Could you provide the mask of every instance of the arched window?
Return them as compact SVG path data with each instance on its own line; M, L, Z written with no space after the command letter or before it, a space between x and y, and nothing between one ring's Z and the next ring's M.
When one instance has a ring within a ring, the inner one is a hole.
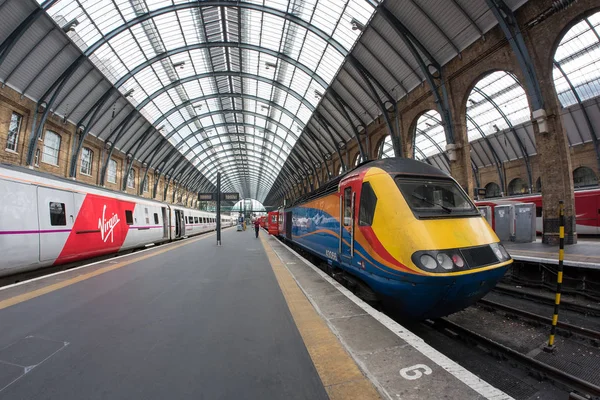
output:
M573 179L575 188L587 187L592 186L598 186L598 179L596 175L593 170L587 167L582 166L577 168L573 172Z
M386 135L384 139L380 141L379 147L377 151L377 158L381 159L394 157L394 152L391 137L390 135Z
M528 193L528 189L527 185L523 179L519 178L515 178L509 183L508 188L508 194L511 195L515 195L524 194Z
M61 143L61 137L54 132L48 130L45 134L44 141L44 146L42 156L42 162L58 166L59 162L59 155Z
M81 159L80 172L85 175L92 175L93 151L87 147L83 147L81 155Z
M446 143L446 138L440 114L434 110L430 110L420 116L416 123L414 140L413 155L415 159L422 160L445 151Z
M485 198L491 198L500 197L501 193L500 186L494 182L489 182L485 187L486 192L485 194Z
M600 30L600 11L583 19L569 30L563 37L554 55L554 67L553 72L555 88L562 106L566 107L600 96L600 40L599 36Z
M107 174L107 181L114 184L116 183L117 175L117 163L114 159L110 159L108 163Z
M127 187L130 188L135 188L135 170L132 168L131 168L128 175L127 180Z

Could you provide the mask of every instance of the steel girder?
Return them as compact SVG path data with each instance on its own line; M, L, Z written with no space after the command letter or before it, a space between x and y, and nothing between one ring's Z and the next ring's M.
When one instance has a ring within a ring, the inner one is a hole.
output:
M522 35L516 17L511 9L505 4L504 0L485 0L488 6L494 15L506 37L516 57L525 78L525 85L530 96L534 112L538 110L544 109L544 102L541 90L535 69Z
M59 94L62 90L67 82L78 68L85 60L85 56L79 56L76 60L70 67L66 69L63 73L44 94L37 103L35 108L33 122L29 142L26 165L30 166L33 164L34 156L37 145L37 138L40 137L47 118L51 109ZM43 108L42 115L38 121L38 115Z
M184 46L161 53L147 60L131 69L131 71L124 75L113 85L118 88L130 79L147 67L166 58L185 52L201 49L224 48L231 48L254 51L275 57L301 70L322 86L326 88L329 84L317 73L309 68L298 60L291 57L284 53L276 51L262 46L239 42L208 42L192 44Z
M454 133L452 123L452 118L446 85L442 73L442 67L426 48L402 23L397 17L383 5L380 9L381 14L388 23L403 41L419 65L432 92L440 114L442 118L447 144L455 144ZM441 90L441 96L438 90L438 86Z
M201 140L189 147L184 156L188 154L193 150L209 142L214 138L206 138ZM194 157L189 161L193 163L196 160L210 151L216 146L211 145L203 149L202 149L200 153L196 153ZM256 126L255 125L247 123L235 123L223 123L214 125L214 127L244 126L252 127ZM250 136L260 138L264 143L261 145L249 143L257 147L268 149L268 147L264 145L265 140L264 139L254 135ZM227 135L220 135L221 137L234 136L244 136L249 134L232 133ZM221 143L221 145L233 144L234 143L246 143L239 141L230 141ZM283 151L283 147L279 147L274 143L272 143L272 146L281 151ZM260 128L269 133L276 135L272 130L264 128ZM189 137L190 135L194 135L198 132L194 132L187 136ZM229 149L227 150L223 149L218 151L229 151ZM284 159L278 155L277 159ZM272 150L271 153L275 153Z
M76 166L79 155L83 146L84 141L90 131L90 127L97 119L100 115L100 112L106 103L112 95L117 93L115 89L111 89L105 93L79 122L76 128L80 129L83 125L83 130L80 135L74 138L79 140L73 140L73 147L69 171L69 177L74 178L76 177ZM81 123L87 120L85 125Z
M333 134L333 130L330 126L329 122L319 113L317 111L316 119L320 121L325 130L328 134L330 138L333 143L339 158L341 166L343 171L346 171L346 164L343 159L340 143L346 143L342 139L340 142L336 141Z
M362 143L360 139L360 133L358 129L354 124L348 112L348 108L354 112L351 108L335 90L331 86L328 91L333 98L335 103L331 104L337 104L339 108L339 112L344 116L352 128L353 131L358 144L359 152L362 158L365 154L365 151L363 147ZM366 127L362 126L362 121L360 118L356 118L361 121L361 125L366 133Z
M100 39L89 47L85 52L86 55L91 55L103 45L121 33L144 21L166 14L192 8L225 7L230 7L248 9L261 12L279 17L304 28L314 34L327 43L344 56L348 55L348 50L346 49L330 35L319 28L300 18L293 14L262 5L236 0L206 0L198 1L197 0L184 3L174 4L158 9L150 11L126 22L107 33Z
M399 132L398 113L396 100L391 96L381 84L353 55L349 55L348 58L351 64L360 75L371 93L377 100L376 104L379 108L386 123L388 129L388 133L392 139L392 143L394 154L397 158L402 156L401 142ZM392 111L394 114L395 126L393 125L384 101L382 101L374 85L376 85L379 90L386 98L386 102L392 106ZM369 160L368 153L366 158L362 158L363 162ZM368 144L368 135L365 128L365 134Z

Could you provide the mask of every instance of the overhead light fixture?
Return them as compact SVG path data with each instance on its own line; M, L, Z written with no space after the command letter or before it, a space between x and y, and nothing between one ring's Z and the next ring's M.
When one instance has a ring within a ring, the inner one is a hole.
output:
M355 18L352 18L351 21L352 30L356 30L363 31L365 30L365 25L363 24Z
M265 105L261 105L261 109L263 110L267 110L269 107Z
M495 129L497 133L498 131L499 133L500 129L497 124L494 124L493 126Z
M202 109L203 104L202 106L202 104L198 104L193 106L195 107L193 108Z
M477 103L472 99L470 99L468 100L471 105L475 105Z
M171 65L175 68L179 68L182 69L184 67L185 63L185 61L179 61L181 62L174 63Z
M70 32L75 30L75 27L79 25L79 21L75 18L65 24L62 28L62 30L66 33Z
M129 97L134 93L135 89L131 89L125 93L124 96L125 98Z
M273 69L277 68L277 65L275 63L269 62L265 62L265 68L268 69L273 68Z
M323 96L323 94L317 90L315 88L314 93L315 97L318 98L322 98Z

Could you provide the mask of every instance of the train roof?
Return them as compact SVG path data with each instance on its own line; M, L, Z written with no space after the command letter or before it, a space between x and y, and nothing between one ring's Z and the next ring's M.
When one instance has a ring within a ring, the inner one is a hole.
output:
M429 176L448 177L449 175L437 168L424 162L413 159L405 158L388 158L384 159L380 159L367 161L359 165L355 168L343 175L349 174L367 167L368 168L379 168L391 174L397 174L418 175Z
M57 182L60 182L67 185L66 190L73 190L69 187L75 186L80 187L82 191L88 191L92 193L105 193L108 195L117 196L135 199L150 203L154 202L155 203L165 204L171 207L175 207L187 209L192 209L188 207L178 204L167 203L157 199L153 199L133 194L117 191L83 182L77 181L37 170L15 165L0 163L0 168L2 168L24 174L37 176L37 177ZM212 212L195 209L191 210L200 211L210 214L215 214Z
M449 175L437 168L429 164L417 160L405 158L388 158L384 159L370 160L360 164L351 170L330 180L317 189L310 192L300 197L293 202L288 207L303 203L322 196L336 191L340 181L346 177L368 168L379 168L390 174L401 174L432 177L448 178Z

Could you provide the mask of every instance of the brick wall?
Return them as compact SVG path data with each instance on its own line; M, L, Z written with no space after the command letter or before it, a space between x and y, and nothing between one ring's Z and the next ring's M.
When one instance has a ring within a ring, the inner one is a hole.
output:
M31 134L35 104L31 99L22 96L14 90L8 87L0 88L0 162L9 164L25 166L29 144L29 135ZM36 142L36 146L39 151L39 161L33 168L40 171L62 177L68 177L73 148L73 139L75 132L75 126L69 122L64 122L60 117L51 114L48 118L43 130L41 139ZM107 153L104 142L89 134L82 145L93 152L92 169L90 174L82 174L81 169L81 153L78 157L76 168L76 180L88 184L99 185L101 178L101 169ZM60 136L60 146L58 154L58 164L43 161L44 141L47 131L51 131ZM124 154L115 150L110 158L116 162L116 183L109 182L107 173L105 180L105 187L115 191L120 191L124 181L126 159ZM6 146L11 117L13 112L17 113L22 116L16 151L7 150ZM139 162L135 161L133 167L135 174L135 188L126 187L126 193L134 195L138 194L142 176L145 170ZM150 169L147 176L148 184L148 191L143 192L142 197L151 198L154 182L154 171ZM165 181L162 177L156 199L162 200ZM166 202L172 202L172 187L170 187ZM190 196L196 198L193 192ZM188 197L185 193L183 200Z

